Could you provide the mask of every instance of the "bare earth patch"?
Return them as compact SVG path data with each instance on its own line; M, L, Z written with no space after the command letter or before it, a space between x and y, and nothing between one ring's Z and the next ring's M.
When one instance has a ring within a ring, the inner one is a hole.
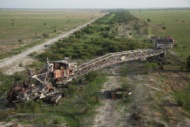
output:
M120 114L118 110L116 109L117 101L118 100L115 100L103 98L102 101L102 106L98 107L96 111L97 111L97 115L95 116L94 121L93 127L115 127L117 123L117 122L120 118ZM120 87L120 83L118 82L118 78L119 78L115 72L118 67L116 66L114 66L111 71L112 71L113 76L107 76L108 80L104 85L102 91L101 89L102 94L103 92L112 90Z

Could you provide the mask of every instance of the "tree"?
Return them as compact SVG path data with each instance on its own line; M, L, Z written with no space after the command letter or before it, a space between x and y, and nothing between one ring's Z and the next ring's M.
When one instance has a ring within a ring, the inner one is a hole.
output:
M23 41L24 40L20 39L18 41L21 45Z
M44 26L46 26L46 23L43 23Z
M164 26L161 28L164 30L167 28Z
M152 20L148 19L146 20L149 22Z
M187 71L190 71L190 56L188 56L186 66Z

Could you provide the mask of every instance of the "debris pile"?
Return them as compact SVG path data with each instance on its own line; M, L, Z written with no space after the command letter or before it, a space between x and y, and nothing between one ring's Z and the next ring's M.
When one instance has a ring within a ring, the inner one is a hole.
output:
M58 103L58 102L63 96L58 90L59 85L65 85L72 81L75 78L86 74L90 72L98 70L112 65L121 63L134 60L145 60L145 59L150 57L163 55L166 51L163 49L157 48L155 49L141 49L128 51L124 51L115 53L110 53L100 57L94 59L88 62L84 63L79 66L78 67L76 62L71 62L66 59L60 61L56 61L50 62L49 62L48 58L46 64L40 73L36 74L32 73L33 72L29 70L29 77L28 81L21 83L13 85L10 89L7 94L7 99L8 99L10 103L16 103L25 102L36 99L41 99L46 100L52 103ZM111 91L110 94L111 98L120 98L123 96L131 94L130 92L126 94L124 90L120 89L116 89L118 90ZM168 46L166 45L164 44L164 46Z
M154 42L156 48L172 48L173 47L174 39L174 38L170 36L164 37L153 36L152 38L151 36L151 41Z
M117 99L126 98L132 94L133 93L125 89L119 88L109 91L104 91L103 96L107 98L113 99Z
M14 85L8 92L7 95L7 99L8 99L10 103L18 103L25 102L36 99L42 99L46 100L46 98L53 98L54 102L57 103L59 99L61 99L60 97L54 96L52 95L58 94L56 93L60 93L59 92L56 88L51 86L52 85L48 85L44 84L44 86L39 85L41 84L36 85L32 83L31 84L29 83L24 82L24 83ZM50 100L52 99L47 99ZM51 102L53 102L52 100Z

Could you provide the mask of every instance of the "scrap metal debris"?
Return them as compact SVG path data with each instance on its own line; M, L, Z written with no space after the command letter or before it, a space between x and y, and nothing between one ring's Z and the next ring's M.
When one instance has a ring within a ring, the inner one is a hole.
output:
M46 64L42 70L39 74L35 74L31 72L33 71L28 70L29 74L29 80L22 83L18 83L12 86L8 92L7 95L7 99L8 99L10 103L17 103L30 101L36 99L42 99L51 103L58 103L58 102L64 95L57 90L57 85L64 84L68 84L66 83L73 81L71 80L75 78L86 74L92 71L98 70L105 67L124 62L135 60L140 60L155 56L163 55L165 52L165 47L169 47L167 46L171 44L169 43L164 43L165 46L155 47L155 49L142 49L112 53L107 54L103 56L96 58L79 66L78 67L76 62L70 62L68 58L65 59L60 61L56 61L50 62L47 58L47 60ZM116 98L116 96L122 95L123 91L121 90L115 90L117 91L112 91L112 98ZM173 42L170 37L169 41Z

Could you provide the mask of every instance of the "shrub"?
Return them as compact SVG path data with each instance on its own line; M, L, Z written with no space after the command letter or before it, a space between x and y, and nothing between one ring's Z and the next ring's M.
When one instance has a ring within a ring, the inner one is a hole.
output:
M16 72L13 76L15 82L18 82L16 83L24 81L27 77L28 76L24 73L22 73Z
M0 85L1 87L0 92L0 96L4 94L14 83L14 77L12 76L6 75L0 72Z
M190 97L189 99L190 91L190 83L187 87L182 90L178 91L176 91L174 92L174 96L178 105L179 106L184 107L182 108L186 108L185 109L190 111Z
M49 38L49 34L45 33L41 36L43 36L43 38Z
M62 121L62 119L60 118L56 118L53 120L53 124L60 124Z
M130 12L126 11L119 11L117 12L116 13L116 14L113 19L112 22L113 23L125 23L135 19L137 18L133 16Z
M86 75L85 74L85 79L88 81L92 81L99 75L95 72L92 72L90 73Z
M32 52L32 53L28 55L31 57L36 57L37 56L37 52Z
M167 28L164 26L162 26L162 29L165 30Z
M154 69L155 70L159 69L159 67L157 63L153 62L146 62L144 66L145 75L146 74L147 74Z
M18 41L21 45L23 41L24 40L20 39Z
M26 112L30 112L33 114L33 118L35 113L40 113L41 112L41 108L42 102L41 101L35 102L36 101L32 101L28 102L19 104L16 105L16 109L17 111L22 113Z
M186 64L186 67L187 71L190 71L190 56L188 56Z
M102 32L101 34L103 38L108 38L109 37L109 33L107 32Z
M21 63L20 62L19 67L23 67L23 64Z

